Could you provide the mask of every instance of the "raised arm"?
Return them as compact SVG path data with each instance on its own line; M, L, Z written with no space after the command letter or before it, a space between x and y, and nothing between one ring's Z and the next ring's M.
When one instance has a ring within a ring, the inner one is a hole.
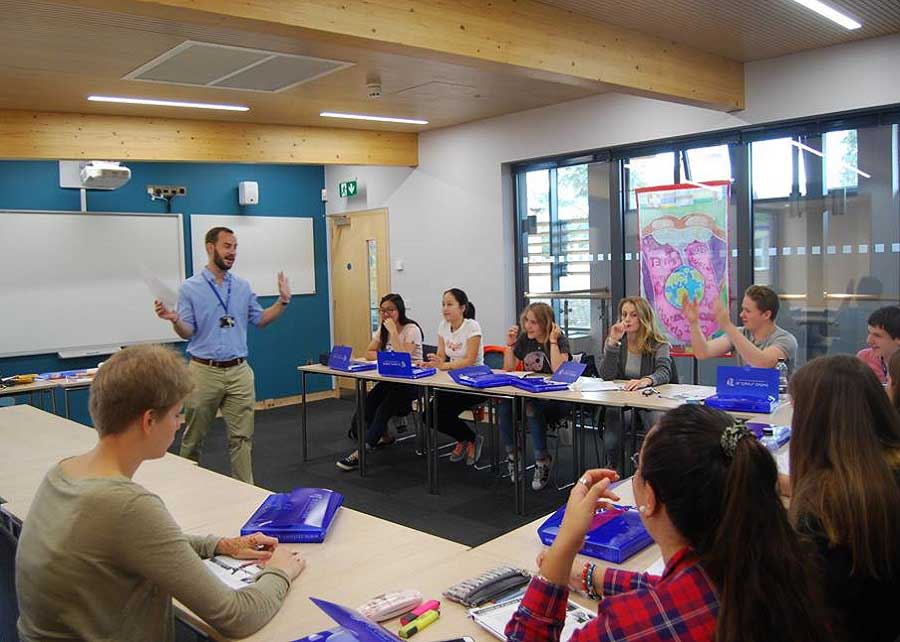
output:
M177 335L183 339L188 340L193 336L194 332L193 324L189 324L182 320L176 310L170 310L159 300L155 300L154 305L157 316L162 319L171 322L174 330Z
M717 301L714 308L714 314L719 325L723 330L733 346L740 355L746 364L760 368L774 368L780 358L787 358L782 349L776 346L770 346L762 350L756 346L733 324L727 311Z
M520 330L518 325L514 325L507 329L506 340L506 347L504 351L503 368L506 371L514 371L517 365L518 359L515 354L515 345L519 335Z
M730 338L720 337L710 340L704 335L699 323L699 301L689 301L686 296L682 300L682 311L690 327L692 352L697 359L702 360L720 356L728 352L732 345ZM721 306L717 301L716 305Z
M562 334L561 330L557 324L553 322L549 336L551 369L555 373L563 364L569 360L569 354L566 348L565 352L559 345L559 341Z
M284 311L291 301L291 293L287 277L282 272L278 272L277 278L279 293L279 298L270 306L264 310L260 318L256 323L257 327L262 328L268 325L277 319Z

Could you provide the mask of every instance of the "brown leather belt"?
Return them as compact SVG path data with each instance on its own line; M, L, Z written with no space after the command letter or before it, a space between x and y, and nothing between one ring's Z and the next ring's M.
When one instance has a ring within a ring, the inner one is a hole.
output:
M247 359L243 358L237 358L225 361L217 361L209 359L205 359L193 356L190 358L196 362L209 366L220 368L230 368L241 364Z

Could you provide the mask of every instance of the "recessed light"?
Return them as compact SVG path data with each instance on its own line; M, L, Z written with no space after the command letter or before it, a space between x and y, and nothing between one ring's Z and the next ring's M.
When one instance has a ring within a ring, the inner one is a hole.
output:
M861 28L862 24L855 20L818 0L792 0L795 2L815 12L849 30L853 30Z
M165 100L138 98L103 96L97 96L93 95L87 97L88 101L128 104L133 104L159 106L189 108L216 110L235 111L243 112L249 111L249 107L238 105L216 104Z
M319 116L323 117L373 121L399 123L408 124L425 125L430 122L426 120L411 119L369 115L355 114L328 112L321 112Z

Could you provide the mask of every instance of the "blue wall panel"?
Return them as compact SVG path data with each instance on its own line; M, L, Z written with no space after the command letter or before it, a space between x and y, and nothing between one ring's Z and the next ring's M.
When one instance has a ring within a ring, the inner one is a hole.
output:
M250 327L248 339L251 363L254 367L258 400L299 394L299 381L296 366L316 359L330 346L329 327L328 275L324 210L320 192L324 187L324 168L320 166L284 165L166 163L127 163L133 175L128 184L115 191L89 191L87 197L88 211L135 212L166 212L165 201L151 201L146 192L146 184L184 185L188 195L172 199L172 210L185 216L186 274L191 275L190 214L203 214L266 216L300 216L314 218L316 295L294 295L290 306L275 323L262 330ZM0 209L75 210L81 208L79 191L59 188L58 163L53 161L0 161ZM53 371L95 366L97 358L61 360L54 354L0 359L0 374ZM238 205L237 186L244 179L259 183L260 201L258 205L242 207ZM89 424L85 393L76 391L71 395L73 419ZM331 384L325 377L310 377L310 391L327 389ZM260 297L261 304L266 308L275 301L275 297ZM241 258L240 249L233 272L240 276Z

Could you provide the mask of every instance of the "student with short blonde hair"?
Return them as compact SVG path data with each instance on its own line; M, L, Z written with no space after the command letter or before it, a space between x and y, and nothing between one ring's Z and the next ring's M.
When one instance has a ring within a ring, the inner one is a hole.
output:
M91 385L89 408L100 439L90 452L63 460L48 472L35 496L21 533L16 555L16 582L20 614L18 629L23 642L51 639L174 641L173 597L227 637L245 637L257 631L279 611L293 580L305 568L304 560L261 533L240 537L195 536L183 534L159 497L131 480L143 461L165 456L180 425L179 411L193 384L189 370L180 356L165 347L145 345L127 348L113 355L100 369ZM236 591L222 584L200 560L218 554L257 560L266 566L253 584Z

